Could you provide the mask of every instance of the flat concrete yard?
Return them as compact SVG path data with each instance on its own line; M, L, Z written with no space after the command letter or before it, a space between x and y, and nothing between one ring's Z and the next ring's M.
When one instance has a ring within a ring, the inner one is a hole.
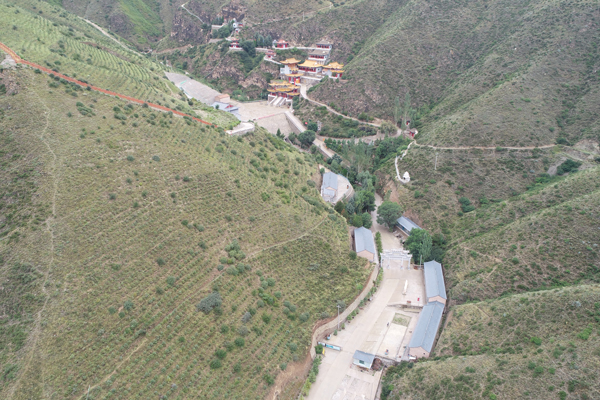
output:
M240 108L235 115L242 121L255 121L258 125L263 127L273 134L277 133L278 128L286 136L292 132L290 125L284 114L288 111L288 107L277 107L269 106L266 101L242 103L233 100L229 103ZM188 97L191 97L208 105L213 105L215 97L222 94L208 86L185 75L165 72L167 78L176 86L184 91Z
M415 288L420 283L416 272L421 274L420 284L423 291L423 284L422 271L402 270L395 266L383 270L384 278L380 287L371 301L351 322L346 324L346 329L339 331L337 336L332 336L329 343L342 347L340 352L327 348L317 378L310 391L307 399L318 400L343 399L374 399L379 381L381 372L368 371L363 372L357 367L352 365L352 358L355 351L359 350L374 354L381 358L387 358L399 361L409 340L417 320L419 309L414 313L389 305L399 292L401 293L408 275Z

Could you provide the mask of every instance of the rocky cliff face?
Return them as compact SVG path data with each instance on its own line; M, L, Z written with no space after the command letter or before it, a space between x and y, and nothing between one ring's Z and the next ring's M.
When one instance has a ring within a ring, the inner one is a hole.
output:
M210 33L210 29L206 30L202 30L202 22L197 18L189 14L184 10L176 12L173 19L171 32L170 35L171 39L183 44L205 44L208 40L208 36ZM209 20L207 16L205 20Z

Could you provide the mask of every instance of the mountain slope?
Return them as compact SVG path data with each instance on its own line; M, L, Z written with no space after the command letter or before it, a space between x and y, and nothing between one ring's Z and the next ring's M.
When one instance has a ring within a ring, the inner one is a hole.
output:
M444 355L438 360L422 362L409 369L406 364L390 369L383 383L384 393L383 399L413 399L428 398L461 399L512 399L516 398L557 399L596 399L599 390L595 372L599 369L600 341L597 327L600 318L599 285L592 285L512 296L497 300L459 306L454 309L439 340L437 353Z
M311 94L319 101L330 103L355 116L364 111L374 116L393 119L396 97L403 103L406 92L410 94L413 108L420 111L423 143L472 145L531 146L550 144L559 139L573 143L583 138L598 139L598 70L600 59L598 51L598 8L584 1L560 2L545 0L510 2L505 0L460 2L380 0L332 3L307 1L289 3L243 1L227 4L210 0L194 1L187 5L194 13L211 18L221 15L243 17L245 22L242 38L253 39L255 34L290 40L293 44L307 46L325 38L334 42L333 59L346 63L346 80L338 84L323 84ZM173 27L175 37L193 44L204 43L204 38L179 33L202 25L200 20ZM174 12L187 14L176 4L162 4L164 25ZM222 65L221 69L241 67Z
M26 70L4 73L20 83L19 94L0 96L0 109L4 110L3 136L17 142L2 180L6 181L22 167L36 181L32 189L23 193L22 222L5 226L1 246L3 281L21 280L12 287L23 296L12 297L2 333L2 364L14 366L3 382L2 398L80 397L91 384L94 399L116 391L124 397L139 395L149 398L154 391L175 396L200 389L212 398L263 398L282 365L303 359L308 349L312 323L324 315L333 315L337 300L351 301L371 271L348 257L347 230L344 221L331 215L307 180L317 166L273 136L261 132L249 138L231 138L181 119L88 91L76 99L48 86L49 78ZM202 299L215 292L219 293L223 304L207 314L199 310ZM225 388L221 383L223 378L241 383ZM117 106L128 119L115 119Z

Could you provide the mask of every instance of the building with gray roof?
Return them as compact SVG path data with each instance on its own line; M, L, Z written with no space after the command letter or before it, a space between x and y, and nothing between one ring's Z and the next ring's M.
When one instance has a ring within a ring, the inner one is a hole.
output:
M434 345L437 334L441 323L445 305L437 301L433 301L424 306L420 314L419 319L415 328L408 346L408 353L410 357L423 358L429 357Z
M323 174L323 180L321 188L321 197L327 202L334 204L343 199L348 198L354 195L353 189L348 180L344 176L336 174L332 172L327 172Z
M424 277L427 301L430 302L436 301L445 304L447 299L443 273L441 264L435 261L424 262Z
M375 355L364 352L357 350L356 350L353 356L353 364L363 368L370 369L372 365L375 358Z
M358 256L368 259L369 261L374 262L377 260L376 255L377 254L374 239L373 234L370 230L363 227L354 229L354 238L355 250Z
M411 230L414 229L421 229L418 225L408 218L404 216L401 216L397 221L396 225L404 232L408 234L410 234Z

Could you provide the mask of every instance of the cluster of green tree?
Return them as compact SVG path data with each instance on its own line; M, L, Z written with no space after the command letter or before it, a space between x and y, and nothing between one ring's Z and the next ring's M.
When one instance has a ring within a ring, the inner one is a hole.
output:
M338 164L332 165L336 160L336 156L327 161L332 167L336 173L341 173L349 178L350 182L354 182L359 170L368 170L373 172L390 159L398 155L407 148L410 140L404 137L388 138L382 140L378 140L372 145L363 142L355 143L352 141L346 141L336 140L328 138L324 141L328 148L341 155ZM342 158L349 162L349 166L342 168Z
M293 133L290 134L288 138L293 144L296 140L300 142L301 146L306 148L310 148L316 137L316 135L315 131L308 129L307 130L297 135ZM313 149L313 153L315 152Z
M255 35L254 39L257 47L271 47L273 42L271 35L263 36L259 33L255 33Z
M231 33L233 30L233 23L231 20L228 24L224 24L222 27L217 30L212 32L214 33L211 35L215 38L224 38L229 37ZM219 24L214 24L217 25Z
M437 233L432 236L425 230L416 228L411 230L409 237L404 244L404 248L408 250L412 254L414 262L421 264L424 262L435 260L435 261L442 262L445 253L446 245L446 239L442 233Z
M408 94L406 92L404 104L400 103L400 97L395 97L394 119L396 126L400 126L403 130L410 128L418 128L421 124L421 117L430 111L429 107L426 105L418 109L413 108L409 92Z
M566 173L578 171L578 167L583 163L575 161L571 159L567 159L567 160L557 167L557 173L558 175L562 175Z
M394 202L389 201L385 201L377 208L378 215L377 222L382 225L386 225L392 232L397 220L402 216L403 211L400 205Z
M372 220L370 212L375 210L375 192L376 176L372 175L367 171L363 171L356 176L356 183L353 187L355 191L355 196L345 202L341 201L336 204L335 208L341 215L345 217L350 224L356 227L363 227L370 228L372 225ZM335 164L339 163L336 159Z
M259 65L263 58L261 54L256 54L256 43L252 40L247 40L240 43L240 45L244 51L242 52L235 52L240 58L244 66L245 73L247 74Z

